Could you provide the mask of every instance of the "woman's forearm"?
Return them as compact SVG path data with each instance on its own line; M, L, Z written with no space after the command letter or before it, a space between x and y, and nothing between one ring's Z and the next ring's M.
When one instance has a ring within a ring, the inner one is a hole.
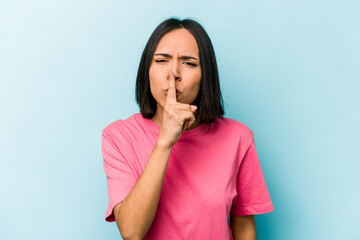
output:
M241 216L231 215L230 224L232 230L233 238L235 240L256 240L256 227L254 215L249 215Z
M163 183L168 162L172 147L158 141L155 146L142 173L137 182L132 190L122 203L117 214L116 220L121 234L124 239L142 239L146 234L152 223L156 213Z

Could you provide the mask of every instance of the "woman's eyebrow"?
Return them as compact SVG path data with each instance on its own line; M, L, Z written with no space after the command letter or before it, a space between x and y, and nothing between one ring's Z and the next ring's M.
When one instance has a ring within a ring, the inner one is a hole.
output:
M185 60L194 59L194 60L198 60L197 58L190 56L182 55L184 56L180 56L179 59ZM153 55L155 56L159 55L167 58L172 58L172 55L164 53L157 53Z

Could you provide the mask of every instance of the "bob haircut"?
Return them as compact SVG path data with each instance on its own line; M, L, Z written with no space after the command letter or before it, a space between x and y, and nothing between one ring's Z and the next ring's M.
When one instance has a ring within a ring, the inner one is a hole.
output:
M223 102L220 88L217 64L213 47L210 38L202 26L194 20L188 19L180 20L176 18L169 18L158 25L150 37L142 54L137 74L136 85L136 101L139 105L141 114L146 118L151 118L155 115L157 106L156 101L152 95L150 88L149 73L150 65L151 65L154 53L159 42L163 36L173 30L184 28L188 30L195 38L199 49L199 53L201 72L201 86L197 97L192 104L197 106L197 110L195 113L195 117L199 124L204 123L210 123L215 121L217 117L224 115Z

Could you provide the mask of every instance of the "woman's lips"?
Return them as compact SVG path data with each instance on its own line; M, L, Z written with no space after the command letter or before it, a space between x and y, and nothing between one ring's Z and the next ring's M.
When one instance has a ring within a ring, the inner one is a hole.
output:
M180 92L176 91L176 96L179 96L180 94ZM168 90L164 90L165 95L167 96Z

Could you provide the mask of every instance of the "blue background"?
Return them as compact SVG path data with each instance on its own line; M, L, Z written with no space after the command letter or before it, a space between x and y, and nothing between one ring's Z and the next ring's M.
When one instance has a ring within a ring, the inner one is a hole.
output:
M331 1L292 1L286 0L256 1L87 1L83 0L63 1L34 1L2 0L0 4L0 129L1 159L0 178L0 239L120 239L116 224L104 221L108 198L106 178L103 171L101 149L101 130L114 120L127 118L138 111L134 95L136 73L142 51L151 33L160 22L171 16L190 17L200 22L211 37L217 57L226 116L241 121L254 131L256 144L265 179L275 208L272 213L256 216L258 239L281 240L328 239L360 239L359 220L359 137L360 37L360 2L355 0Z

